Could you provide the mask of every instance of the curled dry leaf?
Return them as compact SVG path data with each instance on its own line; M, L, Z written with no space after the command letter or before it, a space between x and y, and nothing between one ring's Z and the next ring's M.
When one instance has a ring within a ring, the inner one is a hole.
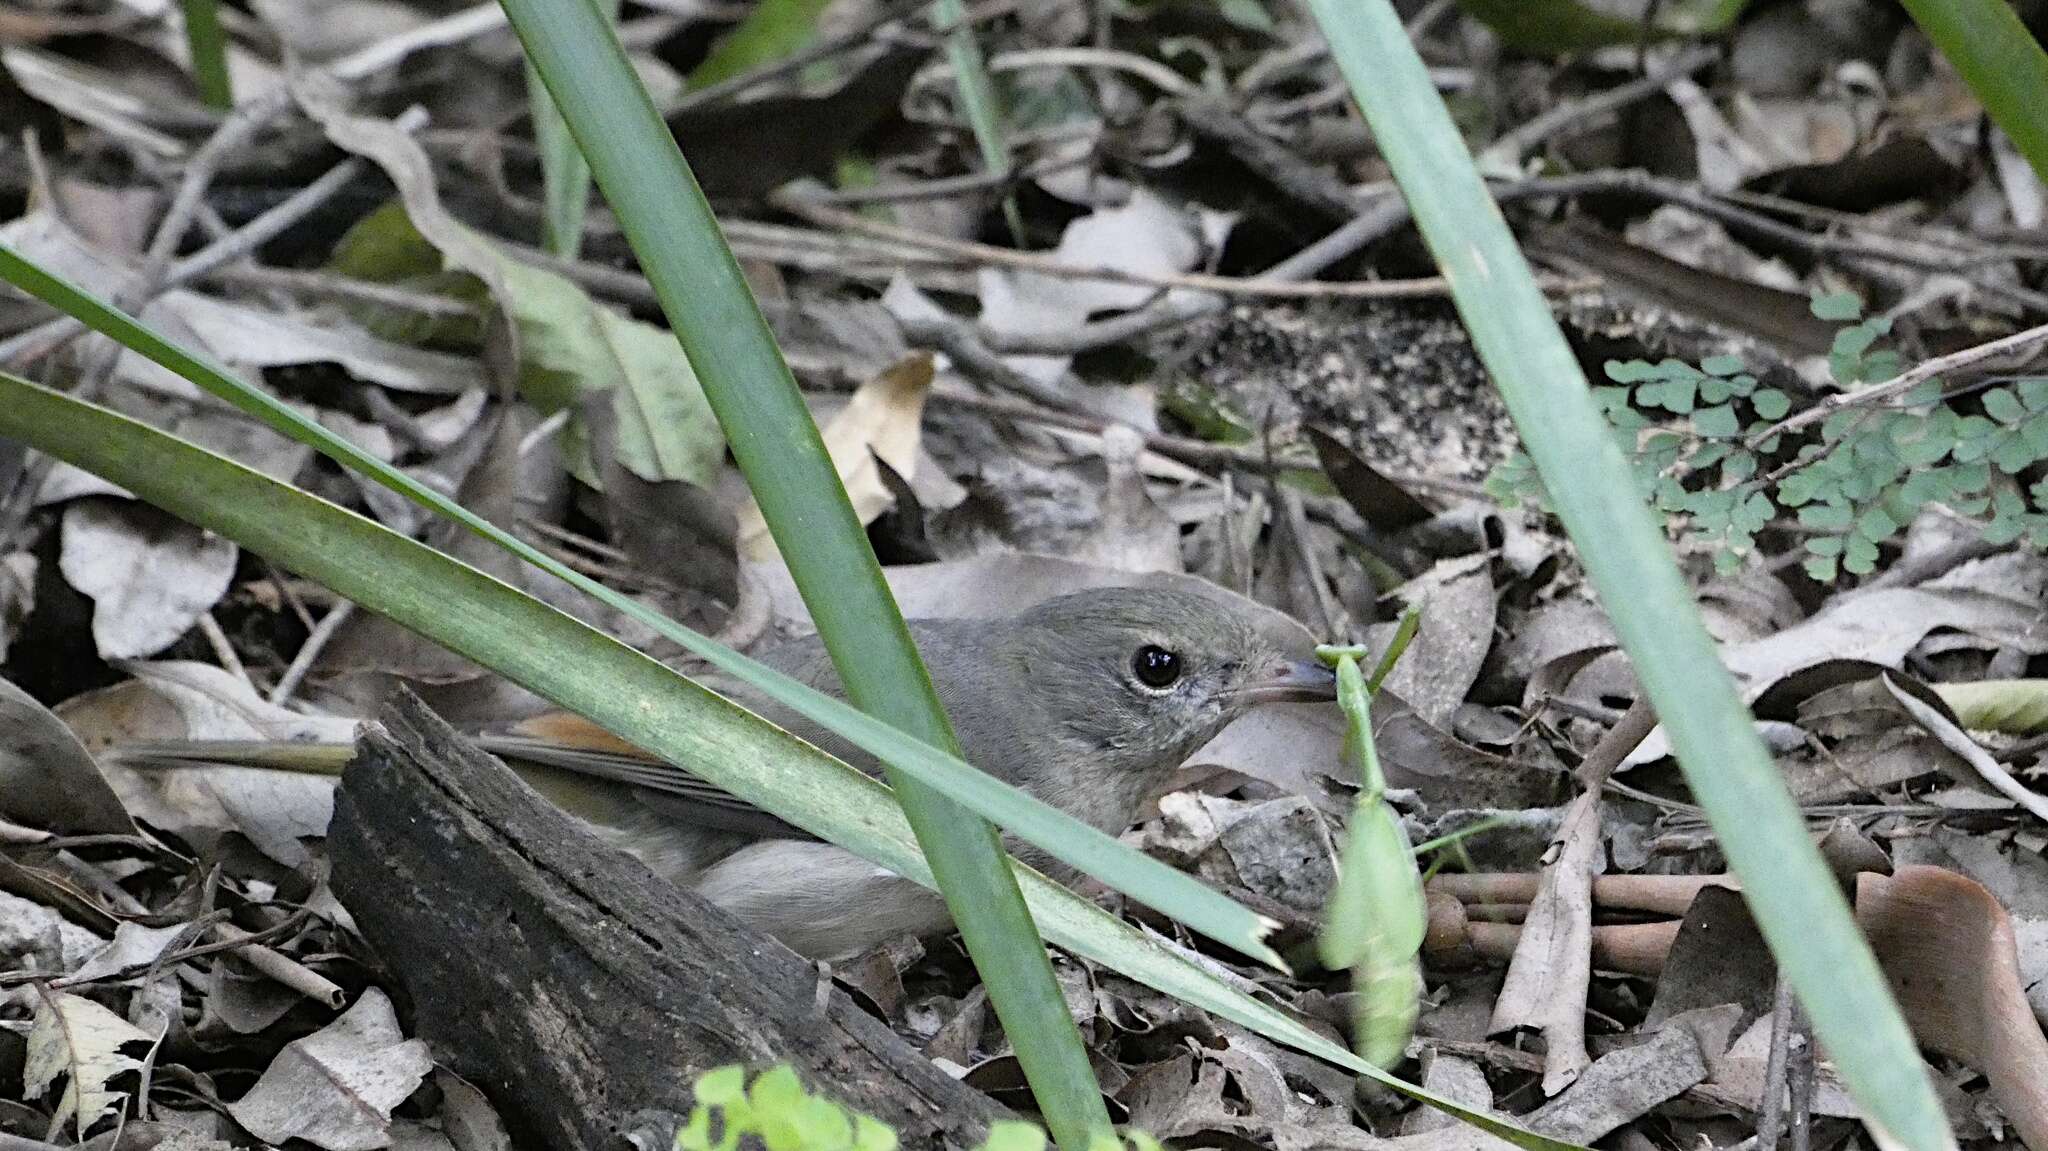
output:
M1838 598L1832 605L1799 624L1762 639L1722 647L1722 661L1741 683L1745 700L1752 703L1790 677L1832 663L1860 663L1898 670L1909 654L1940 637L1944 648L1959 646L2006 648L2033 656L2048 651L2048 631L2040 628L2040 596L2034 571L2007 566L1961 569L1940 583L1917 588L1884 588ZM1627 758L1630 765L1651 762L1671 754L1661 727ZM1582 677L1613 675L1626 659L1617 651L1595 661L1578 674ZM1997 573L2013 582L1984 590L1985 572ZM1580 681L1574 681L1575 695L1597 696Z
M1644 1024L1653 1028L1686 1011L1723 1004L1734 1004L1741 1013L1735 1024L1741 1028L1768 1013L1777 976L1776 965L1740 894L1728 888L1709 887L1699 890L1678 929L1657 984L1651 1009Z
M2018 680L1997 680L1933 685L1935 693L1954 711L1962 727L1976 730L1990 730L2012 735L2030 735L2048 731L2048 679L2022 679Z
M1865 872L1857 882L1857 915L1919 1040L1932 1049L1965 1062L1988 1078L1992 1095L2028 1147L2048 1147L2048 1042L2026 999L2019 977L2013 926L2004 908L1983 886L1946 869L1908 865L1889 878Z
M618 459L645 479L711 484L723 462L724 437L675 334L598 303L571 280L508 256L491 239L456 220L442 207L432 165L418 143L390 121L352 114L345 93L313 73L295 75L293 93L337 146L375 161L398 187L404 210L384 209L361 221L337 250L336 263L350 274L379 280L410 271L428 245L446 265L479 279L518 339L497 344L516 349L521 392L546 413L575 408L585 396L607 394L618 419ZM586 482L599 483L580 421L574 421L569 463Z
M135 680L73 698L54 710L90 749L101 750L113 744L161 740L274 740L300 742L340 742L352 739L357 721L353 718L305 713L267 702L245 681L213 665L189 661L135 662L123 666Z
M192 927L190 923L176 923L161 927L148 927L136 922L124 921L116 926L114 939L95 953L76 969L70 972L56 985L71 986L92 982L126 970L151 964Z
M174 160L188 153L188 144L157 127L168 116L206 114L197 103L166 99L161 91L148 98L130 91L120 74L36 48L10 44L0 48L0 63L23 92L79 121L103 131L122 142L160 160Z
M228 1106L229 1113L254 1135L276 1145L297 1137L332 1151L369 1151L390 1145L391 1110L410 1096L433 1066L424 1041L404 1038L388 996L374 987L367 989L351 1008L326 1028L286 1045L248 1094Z
M931 355L919 354L904 359L857 389L845 407L822 428L823 440L861 523L870 523L891 505L894 499L875 462L877 457L908 481L916 471L924 403L934 376ZM738 515L738 536L741 558L751 562L779 562L779 555L759 508L750 500Z
M96 498L74 502L64 512L60 568L70 585L94 600L92 632L98 652L104 660L130 659L152 655L173 643L222 597L230 585L239 553L235 544L146 506Z
M10 818L44 830L72 833L138 834L120 800L77 735L59 717L8 680L0 679L0 798L0 808Z
M1390 788L1414 791L1427 804L1479 809L1526 809L1560 802L1560 780L1554 775L1531 770L1512 759L1483 752L1464 743L1416 713L1397 693L1385 688L1374 699L1375 739ZM1314 800L1333 815L1349 810L1349 793L1335 784L1353 784L1341 760L1343 723L1336 711L1322 704L1281 704L1262 705L1241 717L1188 759L1186 768L1209 772L1229 771Z
M1325 818L1310 800L1299 796L1289 796L1231 810L1217 832L1215 842L1197 863L1199 874L1218 882L1241 886L1312 918L1320 913L1337 888L1338 854Z
M1920 699L1902 687L1891 676L1885 675L1884 685L1899 705L1946 748L1966 763L1993 788L2043 821L2048 821L2048 798L2022 784L1940 709Z
M250 7L292 55L313 63L331 60L425 24L430 19L425 10L396 0L323 0L314 4L298 0L252 0Z
M1066 264L1156 276L1189 271L1203 256L1203 240L1193 220L1161 198L1139 188L1122 207L1101 208L1068 224L1051 257ZM1042 336L1068 333L1099 313L1137 308L1159 293L1159 288L1104 280L1075 280L1028 271L984 269L979 273L980 328L999 336ZM1055 384L1065 375L1072 357L1021 355L1003 357L1009 366L1042 383Z
M1527 1027L1540 1030L1546 1041L1542 1090L1553 1096L1577 1079L1589 1065L1584 1026L1587 990L1591 974L1593 875L1601 867L1600 792L1596 789L1581 794L1568 810L1557 838L1558 856L1545 868L1487 1030L1492 1033Z
M1421 610L1420 626L1413 640L1387 678L1385 684L1434 726L1444 728L1470 691L1493 644L1497 600L1486 555L1478 555L1438 562L1426 573L1390 593ZM1374 626L1368 633L1370 647L1383 651L1399 625L1391 622Z

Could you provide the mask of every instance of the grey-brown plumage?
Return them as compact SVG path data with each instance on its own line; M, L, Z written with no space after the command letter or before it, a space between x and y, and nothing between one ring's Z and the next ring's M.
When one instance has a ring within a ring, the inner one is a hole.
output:
M1217 598L1153 589L1101 589L1055 598L1007 620L913 620L911 630L969 762L1104 831L1118 832L1132 820L1140 804L1186 757L1254 703L1274 699L1329 698L1333 679L1318 665L1290 661L1261 634L1249 614ZM576 804L605 837L804 954L822 958L849 954L901 933L941 930L950 923L938 896L829 844L760 834L770 828L688 798L642 792L638 809L613 805L601 814ZM848 762L873 772L872 758L749 689L732 687L730 696ZM809 638L766 652L763 661L821 690L844 697L821 643ZM1040 866L1049 861L1026 848L1019 855Z

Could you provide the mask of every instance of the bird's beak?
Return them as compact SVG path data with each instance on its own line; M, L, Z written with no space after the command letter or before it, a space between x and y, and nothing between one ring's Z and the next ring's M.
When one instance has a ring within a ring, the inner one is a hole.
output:
M1237 693L1250 704L1332 700L1336 699L1336 678L1333 670L1319 661L1303 660L1285 660L1272 663L1264 673L1248 681Z

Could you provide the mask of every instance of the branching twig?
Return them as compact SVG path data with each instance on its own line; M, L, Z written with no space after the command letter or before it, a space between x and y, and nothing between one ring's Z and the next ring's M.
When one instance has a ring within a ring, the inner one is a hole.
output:
M2048 324L2043 324L2002 338L1922 362L1887 381L1849 392L1836 393L1750 437L1747 446L1754 448L1764 440L1811 426L1844 409L1886 402L1904 394L1928 379L2005 354L2020 351L2048 340Z
M1108 267L1075 265L1041 254L977 242L951 239L880 221L834 206L811 194L784 190L770 195L774 205L820 226L839 228L958 257L974 263L1012 268L1058 278L1099 281L1165 289L1185 289L1245 297L1387 299L1446 297L1449 285L1442 277L1381 281L1310 281L1277 278L1270 273L1252 278L1196 273L1148 273ZM1570 290L1584 285L1580 282L1551 281L1554 290Z

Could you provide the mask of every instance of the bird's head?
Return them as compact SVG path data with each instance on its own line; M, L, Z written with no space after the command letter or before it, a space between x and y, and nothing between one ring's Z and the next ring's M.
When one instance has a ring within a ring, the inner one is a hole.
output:
M1140 771L1170 770L1249 708L1261 702L1335 698L1334 674L1318 662L1291 658L1263 633L1251 612L1218 597L1154 588L1114 588L1083 591L1047 601L1019 615L1014 633L1030 691L1041 692L1042 713L1093 748L1109 763Z

